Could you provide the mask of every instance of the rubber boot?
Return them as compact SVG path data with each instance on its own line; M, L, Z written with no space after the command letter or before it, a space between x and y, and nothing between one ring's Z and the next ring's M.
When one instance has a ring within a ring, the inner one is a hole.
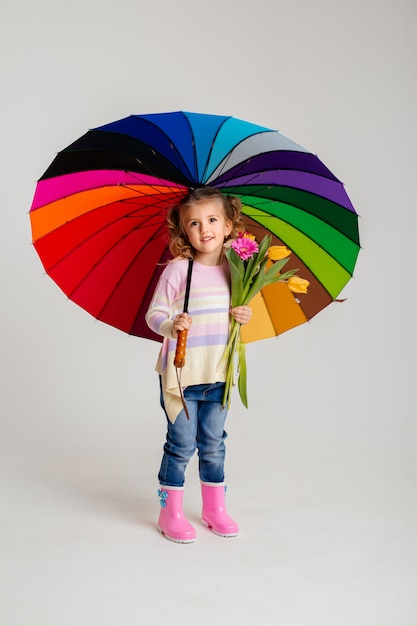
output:
M194 528L187 520L184 515L182 508L183 492L185 491L181 488L170 488L161 486L158 491L158 495L160 499L161 508L157 528L168 540L178 543L191 543L195 541L196 536L196 532Z
M239 525L227 514L225 503L225 484L201 483L203 504L202 513L202 522L216 534L223 537L236 537L239 533Z

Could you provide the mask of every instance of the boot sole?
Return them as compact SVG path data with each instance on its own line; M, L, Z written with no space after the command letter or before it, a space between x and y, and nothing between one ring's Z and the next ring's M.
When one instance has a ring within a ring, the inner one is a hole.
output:
M234 533L223 533L217 530L207 522L203 519L202 521L202 525L206 527L212 531L212 532L218 536L226 538L231 538L239 536L239 531Z
M168 540L175 543L183 544L187 544L195 542L195 538L187 539L180 539L172 537L166 534L158 524L157 526L157 530Z

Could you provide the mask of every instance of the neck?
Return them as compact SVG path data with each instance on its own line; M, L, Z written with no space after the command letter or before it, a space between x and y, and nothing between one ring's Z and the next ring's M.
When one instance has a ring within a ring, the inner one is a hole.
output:
M203 265L222 265L224 260L224 253L225 251L223 247L220 252L215 252L212 254L202 254L199 252L194 251L194 260Z
M209 254L202 254L196 253L194 256L194 260L203 265L210 266L215 266L222 265L224 257L223 251L219 254L217 253L213 256Z

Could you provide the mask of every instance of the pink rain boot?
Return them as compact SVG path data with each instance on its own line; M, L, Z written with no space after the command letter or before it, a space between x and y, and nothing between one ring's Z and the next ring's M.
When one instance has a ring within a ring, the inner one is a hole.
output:
M202 516L203 524L210 528L216 534L223 537L236 537L239 533L239 525L227 514L225 503L225 487L224 483L216 484L201 483L203 503Z
M191 543L195 541L196 535L195 529L186 519L183 513L182 507L183 493L183 488L167 487L161 486L157 493L160 498L161 509L158 522L158 529L167 539L177 543Z

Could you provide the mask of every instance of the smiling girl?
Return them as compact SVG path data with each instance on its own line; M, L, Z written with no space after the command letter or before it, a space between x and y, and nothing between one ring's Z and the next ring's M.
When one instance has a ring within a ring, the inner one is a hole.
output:
M170 211L167 222L170 239L170 249L174 258L163 271L146 315L146 321L153 331L164 337L156 368L161 381L161 404L167 418L167 436L159 474L161 510L157 526L166 538L179 543L189 543L195 541L196 531L183 515L182 502L186 467L197 448L203 501L202 522L220 536L231 537L238 535L240 527L226 512L225 499L224 470L227 408L222 406L226 372L219 364L228 339L231 316L242 325L251 319L251 307L241 306L230 310L230 279L227 262L224 256L224 245L226 241L237 237L239 232L244 230L239 199L228 196L213 188L204 187L191 190L182 202ZM174 361L178 332L188 330L186 362L181 371L181 383L188 410L188 417L182 403ZM189 260L193 258L189 304L190 314L183 312Z

